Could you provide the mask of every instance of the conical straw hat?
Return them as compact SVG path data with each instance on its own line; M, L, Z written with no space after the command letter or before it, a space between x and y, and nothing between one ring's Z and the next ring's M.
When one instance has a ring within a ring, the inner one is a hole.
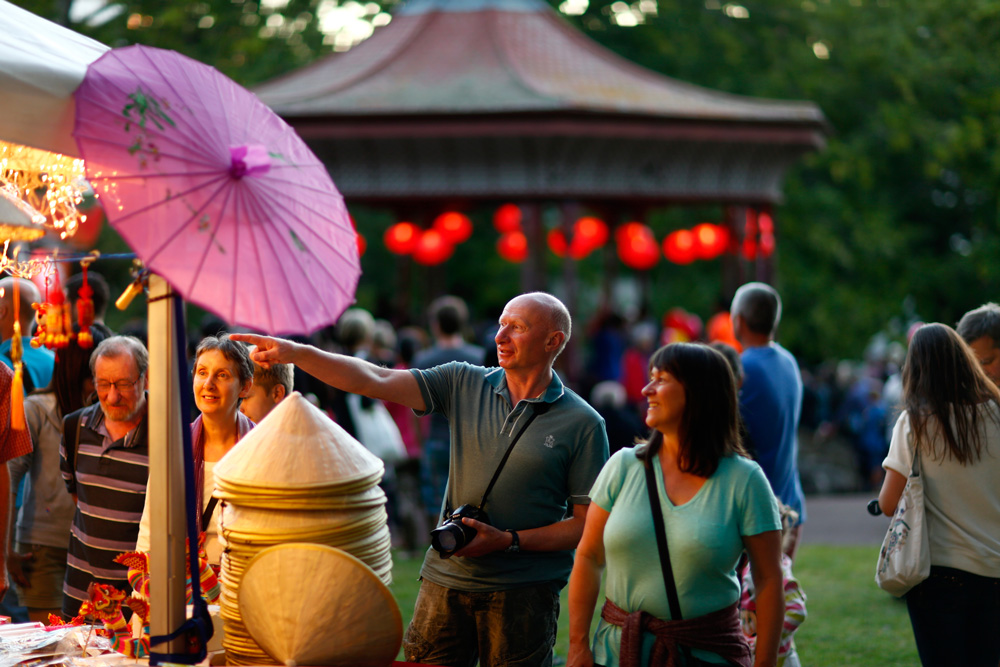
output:
M274 409L262 423L251 431L216 464L213 472L216 479L222 482L244 486L278 487L285 488L322 487L368 477L384 469L382 461L317 408L312 405L297 392L293 392Z
M354 557L338 549L312 544L288 544L267 549L255 557L248 568L239 591L240 614L253 639L275 660L284 665L325 665L349 667L385 667L392 663L402 642L402 621L399 609L391 593L370 568Z

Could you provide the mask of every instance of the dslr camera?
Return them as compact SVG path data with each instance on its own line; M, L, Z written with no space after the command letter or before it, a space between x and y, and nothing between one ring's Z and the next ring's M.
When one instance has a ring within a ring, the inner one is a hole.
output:
M441 558L447 558L468 544L476 535L476 530L462 522L462 518L469 518L483 523L491 524L487 513L474 505L464 504L445 517L440 526L431 531L431 546L440 554Z

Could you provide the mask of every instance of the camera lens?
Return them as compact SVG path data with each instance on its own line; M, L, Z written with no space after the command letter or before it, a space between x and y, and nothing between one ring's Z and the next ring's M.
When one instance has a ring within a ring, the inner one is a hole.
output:
M448 552L456 550L457 540L455 534L449 530L444 530L437 535L437 541L440 548L439 550Z

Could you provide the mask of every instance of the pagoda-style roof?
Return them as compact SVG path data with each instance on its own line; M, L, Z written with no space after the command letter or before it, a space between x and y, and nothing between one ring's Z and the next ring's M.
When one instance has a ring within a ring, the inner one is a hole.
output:
M634 197L657 200L775 201L779 198L784 169L804 152L822 147L827 126L821 111L810 102L769 100L722 93L669 78L623 59L574 29L543 0L411 0L396 11L391 22L345 54L336 54L255 88L257 95L290 123L328 165L344 196L372 200L439 196L494 197Z

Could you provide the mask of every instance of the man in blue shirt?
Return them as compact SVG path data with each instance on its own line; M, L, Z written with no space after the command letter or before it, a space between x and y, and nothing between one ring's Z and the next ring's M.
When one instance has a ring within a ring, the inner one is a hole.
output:
M0 345L0 360L9 367L13 368L11 357L12 338L14 334L14 322L19 321L22 335L23 351L22 359L25 370L23 381L26 395L33 389L47 387L51 380L54 367L54 353L43 347L35 348L30 345L31 337L31 328L34 318L33 302L39 302L41 298L37 287L30 280L8 277L0 281L0 338L4 341ZM20 313L14 313L14 283L18 282Z
M801 532L801 524L806 519L805 504L798 469L798 444L797 435L801 413L803 387L798 365L793 355L774 340L781 315L781 300L776 290L767 284L752 282L740 287L733 298L731 312L735 336L743 348L741 358L744 369L744 381L740 391L740 411L752 451L768 479L777 498L794 509L800 518L785 546L787 555L793 559Z

